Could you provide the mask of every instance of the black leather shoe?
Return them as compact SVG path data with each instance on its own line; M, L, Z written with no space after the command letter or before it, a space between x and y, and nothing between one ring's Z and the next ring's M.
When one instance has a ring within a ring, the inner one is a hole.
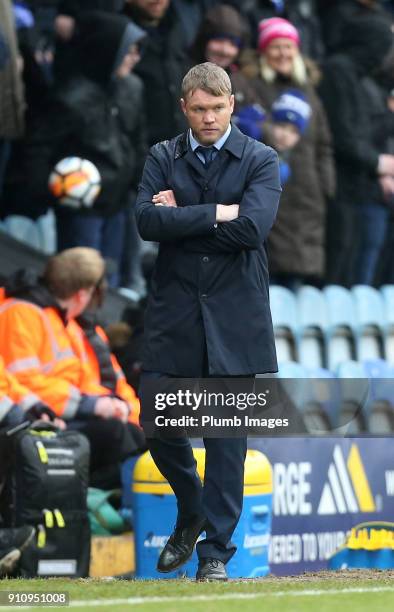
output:
M196 579L198 581L227 581L228 579L224 563L220 560L212 558L204 558L199 561L198 572L197 570Z
M184 527L176 527L162 551L158 560L157 566L157 570L164 573L173 571L183 565L190 558L199 535L204 531L205 527L206 519L200 517L188 526Z

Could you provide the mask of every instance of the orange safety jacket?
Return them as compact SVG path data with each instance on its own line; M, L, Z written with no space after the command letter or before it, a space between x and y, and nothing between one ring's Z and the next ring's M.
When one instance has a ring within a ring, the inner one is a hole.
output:
M29 410L32 406L40 401L39 397L37 396L28 389L19 383L17 379L6 370L2 357L0 355L0 424L4 420L11 409L16 403L25 411Z
M91 325L90 332L84 332L83 315L77 320L81 327L81 332L84 338L84 347L91 372L91 377L95 380L96 384L100 384L106 387L110 393L111 392L127 403L130 407L129 422L139 425L140 402L133 388L127 381L122 369L113 353L111 353L108 338L103 328L98 325Z
M80 328L74 320L65 321L60 309L54 306L42 307L30 301L9 297L0 302L0 353L3 357L8 372L15 376L21 384L27 387L55 412L57 416L67 420L73 419L77 414L83 396L101 396L110 394L108 390L96 382L92 375L84 348L84 342Z

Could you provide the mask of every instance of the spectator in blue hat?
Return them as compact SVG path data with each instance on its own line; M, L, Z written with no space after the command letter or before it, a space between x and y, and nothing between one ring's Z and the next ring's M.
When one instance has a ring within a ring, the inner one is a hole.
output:
M301 54L301 36L293 24L282 18L277 17L260 22L259 55L255 57L250 56L248 62L240 58L240 70L249 78L254 90L254 98L249 97L244 105L258 103L268 111L281 96L295 90L304 96L310 107L310 114L297 143L286 157L291 170L291 175L284 186L277 218L268 241L271 276L271 280L293 288L304 282L320 285L324 281L325 259L326 209L328 201L335 195L335 174L330 133L325 113L315 89L321 75L316 65ZM267 122L263 136L264 142L269 138ZM298 95L298 107L303 106ZM301 121L301 115L297 115L297 121ZM296 102L297 95L291 101ZM283 98L280 104L282 110Z
M291 176L291 171L289 161L291 151L299 142L308 127L311 112L311 108L304 94L297 90L289 90L282 93L274 102L271 108L271 118L269 118L263 108L257 104L245 107L235 115L235 121L240 129L246 134L256 139L261 140L273 147L279 155L281 179L282 186L287 183Z

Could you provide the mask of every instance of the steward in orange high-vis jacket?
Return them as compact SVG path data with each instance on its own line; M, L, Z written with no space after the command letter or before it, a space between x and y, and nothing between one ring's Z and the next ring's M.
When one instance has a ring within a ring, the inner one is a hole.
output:
M91 468L99 470L111 463L117 463L134 454L138 454L140 445L134 438L134 433L130 433L128 423L130 408L128 404L98 382L92 374L85 350L83 334L75 320L85 309L105 273L105 262L95 249L76 247L49 258L42 279L30 278L24 273L17 274L5 283L5 298L0 304L0 353L3 357L7 370L34 393L59 416L68 422L70 428L78 429L89 438L91 445Z
M20 276L19 279L11 279L6 286L6 297L0 305L0 351L7 369L21 384L27 387L43 402L50 406L58 416L67 420L94 412L95 404L99 397L108 395L109 391L92 380L84 348L83 339L80 328L73 319L67 321L67 312L55 300L44 285L29 286L29 280Z
M130 406L129 422L139 425L140 402L133 388L127 381L122 369L115 356L111 351L108 338L104 330L101 326L96 324L94 313L86 311L77 319L77 323L81 326L84 339L84 345L85 351L91 372L92 379L126 402Z
M0 428L9 425L16 425L26 420L34 420L39 418L44 413L53 418L56 415L40 401L40 398L18 382L18 380L5 369L4 362L0 355Z

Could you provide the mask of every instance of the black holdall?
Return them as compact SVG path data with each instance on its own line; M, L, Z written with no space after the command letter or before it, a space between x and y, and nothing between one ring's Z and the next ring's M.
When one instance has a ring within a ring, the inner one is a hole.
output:
M13 436L13 456L12 465L7 478L6 491L7 502L5 516L8 526L33 525L36 529L36 537L34 543L23 551L19 567L23 577L50 576L87 577L89 573L90 551L90 531L87 508L87 494L89 479L89 469L90 447L87 438L76 431L60 430L50 423L37 422L28 429Z

